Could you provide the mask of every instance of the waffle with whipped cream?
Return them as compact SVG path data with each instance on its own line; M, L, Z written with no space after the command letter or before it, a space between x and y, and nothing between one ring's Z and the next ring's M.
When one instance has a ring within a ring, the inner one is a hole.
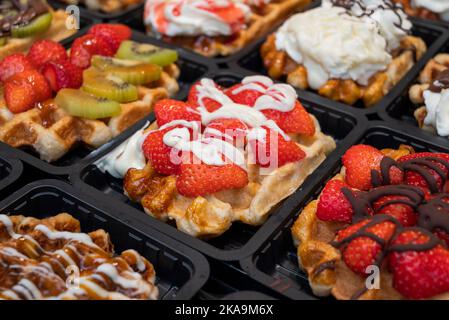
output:
M158 102L155 107L157 122L139 132L123 145L96 163L99 169L118 178L124 178L124 193L133 201L140 202L146 213L160 220L176 222L177 229L196 237L205 238L216 237L224 233L236 221L255 226L261 225L268 217L273 207L297 190L308 176L318 167L336 146L333 138L323 134L317 120L301 106L292 87L285 84L275 84L265 76L246 77L242 82L228 89L222 88L207 78L193 86L187 103L168 100ZM266 154L268 159L260 160ZM179 152L181 158L175 159Z
M101 229L88 233L81 233L80 221L66 213L61 213L52 217L41 219L17 215L13 216L0 215L0 258L2 262L0 268L2 275L0 282L0 299L13 300L41 300L50 299L73 300L87 300L158 299L158 289L155 283L155 271L151 263L134 250L126 250L119 255L115 255L113 245L108 233Z
M232 1L228 0L217 2L206 0L160 0L156 1L148 0L145 5L144 22L147 26L147 31L151 34L156 34L166 41L178 45L185 47L207 57L224 56L230 55L245 47L249 43L265 33L275 26L288 16L310 4L311 0L244 0Z
M361 100L366 108L378 103L404 75L408 72L427 49L424 41L420 38L409 35L412 25L401 8L389 1L367 1L361 0L351 1L325 0L320 7L292 16L277 32L270 36L262 46L261 51L263 62L270 76L275 79L284 79L297 88L315 90L322 96L351 105Z

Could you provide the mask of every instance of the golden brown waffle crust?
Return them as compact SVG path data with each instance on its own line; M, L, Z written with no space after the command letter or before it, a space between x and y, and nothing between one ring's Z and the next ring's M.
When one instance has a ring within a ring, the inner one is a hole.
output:
M327 155L335 149L336 145L332 138L323 134L316 119L316 131L314 136L306 138L300 137L292 137L306 154L304 159L294 163L290 163L272 171L269 175L261 175L259 166L250 165L248 170L249 184L244 188L232 190L227 190L204 197L188 198L181 195L176 191L176 176L164 177L163 187L156 191L153 186L147 186L151 190L139 200L143 206L146 213L160 220L174 220L178 229L192 236L202 238L210 238L219 236L229 229L234 221L256 226L263 224L268 217L272 208L299 188L307 177L323 162ZM145 170L130 169L125 178L124 185L125 195L133 194L136 186L145 174ZM151 173L147 173L146 178L151 181ZM148 130L156 128L153 124Z
M103 145L152 112L154 104L159 100L167 98L175 94L179 89L177 81L179 74L179 68L173 64L164 68L160 79L149 87L138 86L138 100L130 103L121 104L122 111L120 115L104 120L91 120L71 116L62 109L53 104L48 108L34 108L20 114L12 114L7 108L3 96L0 101L0 141L17 148L28 147L36 151L42 160L49 162L53 162L61 158L79 143L83 143L91 148L97 148Z
M78 30L71 30L66 27L66 22L69 15L65 11L61 10L51 11L53 15L52 23L49 29L45 33L32 37L20 39L16 38L8 38L7 42L4 46L0 47L0 60L13 53L27 52L35 41L43 39L52 40L58 42L75 34Z
M427 51L427 47L424 41L420 38L412 36L406 36L402 40L399 48L392 53L393 59L387 67L385 71L379 72L372 76L367 86L362 86L351 80L335 79L331 79L318 90L319 94L330 99L342 102L349 105L354 105L360 100L366 108L372 106L381 100L403 77L414 65L417 60ZM276 80L285 78L286 82L297 88L304 90L310 89L307 78L307 69L302 65L298 64L291 59L286 52L277 50L275 43L276 34L271 34L261 48L261 54L265 68L267 69L269 76Z
M270 2L265 10L266 14L261 15L253 11L247 28L239 33L235 40L231 41L225 41L218 37L208 39L208 45L204 48L199 47L201 46L190 44L196 41L183 41L183 37L168 38L170 42L176 45L183 46L197 53L207 57L228 56L233 54L242 49L250 43L266 33L271 29L283 21L288 16L298 11L303 9L313 1L310 0L280 0ZM151 27L147 27L147 32L152 34Z
M436 128L424 124L424 120L427 114L427 110L424 104L424 98L423 93L428 89L430 85L435 79L438 73L448 68L449 68L449 53L442 53L438 54L426 64L425 68L421 72L418 78L418 83L410 87L409 93L409 97L413 104L419 107L414 111L414 116L418 123L419 127L426 131L437 134Z
M292 236L294 244L297 248L298 262L300 268L307 274L310 285L315 295L320 296L326 296L331 295L338 299L349 300L362 290L360 289L366 288L365 279L351 271L343 261L339 250L332 246L330 242L334 240L338 230L348 226L347 224L334 222L327 222L319 220L316 215L318 202L319 198L310 202L301 212L291 228ZM391 273L383 266L380 273L380 289L373 289L367 290L357 299L366 300L401 300L406 298L393 288ZM381 150L383 154L396 160L403 156L414 153L413 147L402 145L397 150L393 149L387 149ZM345 168L343 167L340 173L339 173L331 179L345 180ZM449 293L433 297L433 299L449 299Z

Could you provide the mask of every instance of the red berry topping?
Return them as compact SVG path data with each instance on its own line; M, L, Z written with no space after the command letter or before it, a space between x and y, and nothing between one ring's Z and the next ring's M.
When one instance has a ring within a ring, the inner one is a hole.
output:
M128 26L121 24L97 24L90 28L88 33L97 37L101 37L110 44L111 47L115 54L118 49L123 41L131 38L132 30Z
M56 42L49 40L39 40L34 43L30 49L27 56L30 60L39 70L45 64L49 62L57 62L67 60L68 56L65 48L60 44Z
M353 209L350 203L346 197L341 190L343 188L350 188L344 181L333 179L328 182L322 192L318 201L317 210L316 214L319 219L323 221L335 221L349 223L352 221Z
M386 214L390 216L394 217L404 226L412 226L417 223L418 215L411 206L402 203L398 203L398 200L410 200L404 196L392 195L388 195L390 196L385 196L376 201L373 205L373 210L374 208L376 214ZM391 204L387 204L391 202Z
M52 62L48 62L43 66L41 71L49 83L53 91L56 92L63 88L79 88L82 83L82 69L79 68L70 63L67 59L66 61Z
M24 72L22 71L33 69L35 68L33 64L30 59L29 59L24 55L20 53L16 53L8 56L3 59L0 63L0 81L4 82L5 81L12 76L17 73Z
M76 39L72 45L70 53L70 59L71 63L80 68L85 69L89 67L91 63L91 59L93 55L112 56L115 54L115 51L109 42L108 42L102 37L97 37L91 34L87 34Z
M205 137L212 137L220 140L224 140L235 145L243 147L245 143L246 135L248 130L248 126L240 120L236 119L217 119L208 125L205 130ZM219 131L219 135L217 132L214 131Z
M279 127L286 133L291 133L302 134L308 136L313 136L315 133L315 125L313 120L309 113L305 109L298 100L295 105L294 109L288 112L282 112L278 110L269 109L262 111L267 118L271 119L276 122Z
M249 106L254 106L258 98L262 96L263 94L262 92L255 90L245 89L247 90L238 90L243 86L245 85L242 84L237 84L229 88L224 91L226 95L230 97L235 103L241 104ZM259 83L256 84L262 86L260 87L266 88L263 84Z
M198 87L202 84L198 82L192 86L189 92L188 99L188 103L194 107L196 107L200 106L200 102L198 101L199 97ZM215 111L221 107L222 105L221 103L212 99L208 97L204 97L201 102L209 112L211 112ZM221 87L215 83L214 84L214 85L218 90L222 91Z
M197 121L200 122L201 118L200 114L193 108L188 104L184 102L171 99L164 99L157 102L154 107L154 112L156 117L157 123L159 127L164 125L175 120Z

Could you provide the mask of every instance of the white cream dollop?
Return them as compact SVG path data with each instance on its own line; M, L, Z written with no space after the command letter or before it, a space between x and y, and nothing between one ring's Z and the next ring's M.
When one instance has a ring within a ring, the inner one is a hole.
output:
M386 48L387 44L385 38L380 35L379 29L376 23L368 23L361 19L347 15L344 9L339 7L320 7L293 16L282 26L276 34L276 46L278 50L283 50L296 62L305 66L307 70L309 84L311 88L317 90L331 78L344 79L351 79L362 85L367 85L370 78L376 73L385 69L392 59Z
M427 9L435 13L439 14L442 20L449 21L449 1L447 0L412 0L412 4L414 7Z
M145 6L144 23L153 27L154 30L160 33L171 37L178 36L195 36L204 35L212 37L217 36L229 36L233 34L232 26L221 18L216 14L203 8L210 6L207 0L147 0ZM250 10L248 6L240 1L234 3L248 19L250 14ZM220 7L226 7L234 2L231 0L215 0L213 6ZM165 21L161 22L162 16Z
M449 136L449 89L445 89L438 93L428 90L424 91L423 97L424 96L427 113L427 117L424 119L424 125L431 126L436 129L438 135L443 136Z

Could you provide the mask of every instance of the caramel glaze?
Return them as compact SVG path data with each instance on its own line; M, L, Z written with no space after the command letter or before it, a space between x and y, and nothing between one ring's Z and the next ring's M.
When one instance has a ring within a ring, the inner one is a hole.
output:
M11 35L11 28L14 26L19 26L28 24L32 20L38 16L45 13L49 10L47 6L44 1L40 0L2 0L0 3L0 37L7 36Z
M342 192L352 206L354 212L353 219L354 223L370 218L370 221L353 234L339 241L334 241L330 244L339 249L343 248L353 240L360 237L366 237L373 240L380 245L381 250L375 260L375 265L380 267L385 257L390 253L395 252L400 253L410 251L420 252L430 250L439 245L446 245L432 232L438 228L449 233L449 194L442 193L435 178L430 170L436 172L441 178L444 184L449 178L437 164L438 163L444 166L449 170L449 162L443 159L432 157L425 157L417 159L412 159L399 163L388 157L384 157L381 162L380 171L375 170L371 171L373 189L366 192L355 192L348 188L341 188ZM387 201L377 209L381 210L389 205L400 204L410 206L418 215L418 222L416 227L403 227L397 219L389 215L379 214L369 217L373 211L374 202L386 196L398 196L402 198ZM426 200L424 191L418 187L407 185L391 185L390 169L394 167L404 172L411 171L420 174L426 181L433 196L430 200ZM399 235L407 231L416 231L428 238L425 243L417 244L399 244L391 245ZM395 231L392 237L387 241L368 231L371 227L387 221L395 224ZM353 295L352 299L359 299L368 289L364 288ZM329 268L333 268L330 264L319 268L320 272Z

